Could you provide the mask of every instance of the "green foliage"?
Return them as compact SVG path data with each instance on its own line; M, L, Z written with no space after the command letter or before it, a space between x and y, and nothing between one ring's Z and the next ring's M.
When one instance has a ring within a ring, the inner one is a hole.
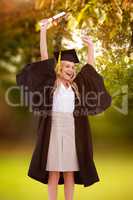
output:
M130 108L131 108L133 84L132 76L133 72L131 55L132 43L133 26L130 2L126 5L124 1L109 0L111 1L99 0L82 1L78 0L70 1L72 0L61 1L63 0L54 1L36 0L36 3L30 2L14 3L11 7L7 4L2 4L3 0L0 4L2 20L0 20L0 41L1 45L0 52L0 72L1 86L7 82L11 84L16 84L16 80L15 78L16 74L25 64L36 60L40 60L39 41L39 33L37 27L38 21L43 18L48 18L62 11L66 11L69 14L68 18L63 20L55 27L50 28L47 33L49 55L52 56L53 49L57 49L64 48L62 44L62 39L66 38L72 42L72 32L76 32L77 29L82 30L84 34L89 34L94 42L95 48L100 53L95 59L96 67L105 79L105 83L112 95L119 88L123 85L128 85L130 102L129 103ZM85 60L85 56L86 48L84 47L78 50L82 64ZM101 47L96 47L99 42ZM79 70L80 66L76 68Z

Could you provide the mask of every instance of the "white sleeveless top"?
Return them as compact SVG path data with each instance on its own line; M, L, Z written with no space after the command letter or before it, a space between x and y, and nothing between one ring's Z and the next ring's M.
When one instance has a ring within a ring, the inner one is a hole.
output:
M59 112L73 112L74 110L75 98L74 91L73 91L71 86L70 86L66 89L63 83L61 82L60 86L54 91L53 98L53 102L52 111Z

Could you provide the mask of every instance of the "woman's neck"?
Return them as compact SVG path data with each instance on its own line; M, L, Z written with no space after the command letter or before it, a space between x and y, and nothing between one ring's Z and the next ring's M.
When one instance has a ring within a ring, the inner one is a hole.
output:
M67 88L71 85L70 81L67 80L60 77L59 76L59 80L63 83L66 88Z

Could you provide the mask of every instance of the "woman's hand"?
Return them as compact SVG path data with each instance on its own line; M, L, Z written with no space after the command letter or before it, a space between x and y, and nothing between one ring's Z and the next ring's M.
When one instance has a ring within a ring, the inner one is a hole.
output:
M85 42L88 46L93 47L94 47L93 43L89 36L83 36L82 38L83 42Z
M49 23L48 19L44 19L40 21L41 25L41 30L46 30Z
M92 41L89 36L85 36L81 38L83 39L83 41L87 44L88 48L87 62L88 63L94 66L94 45Z

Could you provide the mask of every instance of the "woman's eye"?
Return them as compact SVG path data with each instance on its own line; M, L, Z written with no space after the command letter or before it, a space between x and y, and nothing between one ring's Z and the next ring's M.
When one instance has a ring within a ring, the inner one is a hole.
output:
M72 67L68 65L64 66L67 68L71 68ZM74 71L75 67L75 66L73 66L72 68Z

